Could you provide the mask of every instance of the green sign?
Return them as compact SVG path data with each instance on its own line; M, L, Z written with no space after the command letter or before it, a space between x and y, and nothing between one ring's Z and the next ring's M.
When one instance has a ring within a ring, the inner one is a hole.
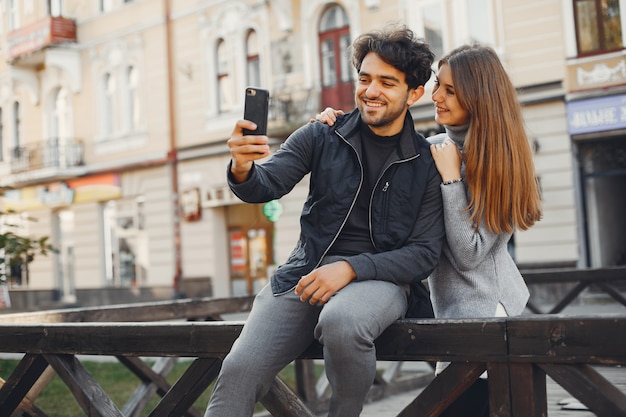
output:
M283 209L282 204L277 200L273 200L264 204L263 209L263 214L272 222L276 222L282 213Z

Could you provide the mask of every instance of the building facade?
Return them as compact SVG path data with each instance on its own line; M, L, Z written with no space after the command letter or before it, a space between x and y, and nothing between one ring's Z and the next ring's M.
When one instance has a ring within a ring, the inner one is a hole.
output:
M86 305L185 295L233 296L257 292L275 266L286 259L298 237L300 211L308 190L306 177L289 195L264 205L243 204L228 190L225 173L229 155L226 143L236 120L242 117L245 86L268 88L271 98L268 136L275 146L327 105L346 110L353 108L354 72L345 51L358 33L390 23L404 23L426 39L438 56L463 43L478 42L495 47L519 91L542 192L545 217L530 230L516 233L511 245L517 263L525 267L578 266L608 266L626 263L623 210L626 203L624 123L626 119L624 32L626 0L419 0L399 1L175 0L0 0L0 186L11 187L3 195L3 226L16 225L25 235L50 236L59 253L37 258L20 274L9 278L13 304L53 300ZM430 98L432 79L423 98L411 109L418 130L426 134L438 130Z

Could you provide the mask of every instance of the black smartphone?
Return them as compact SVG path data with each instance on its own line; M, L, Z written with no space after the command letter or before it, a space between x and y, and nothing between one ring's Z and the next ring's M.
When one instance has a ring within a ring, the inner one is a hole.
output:
M269 91L267 90L255 87L247 87L245 91L244 118L257 124L257 129L253 130L243 129L243 135L266 135L267 133L268 110L269 104Z

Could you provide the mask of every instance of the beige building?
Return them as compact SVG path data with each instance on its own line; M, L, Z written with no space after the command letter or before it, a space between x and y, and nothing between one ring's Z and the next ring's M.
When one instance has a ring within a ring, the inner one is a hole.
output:
M623 16L626 0L417 0L399 1L175 0L0 0L0 141L0 185L13 187L3 197L3 209L17 212L4 218L4 224L20 224L22 232L34 236L50 235L60 253L37 258L24 273L9 277L13 305L27 308L55 301L85 305L170 297L174 294L228 296L257 292L275 265L285 261L298 237L300 212L307 190L306 180L281 200L265 205L246 205L237 200L226 186L227 141L235 121L243 116L244 87L251 85L268 89L271 94L269 136L276 145L325 106L352 108L354 73L344 52L355 35L390 22L403 22L428 41L437 55L470 40L488 44L498 51L520 92L543 195L544 219L528 231L516 233L511 248L518 264L528 267L617 265L626 261L624 166L625 81ZM426 96L411 109L418 129L426 134L440 128L434 123L429 83Z

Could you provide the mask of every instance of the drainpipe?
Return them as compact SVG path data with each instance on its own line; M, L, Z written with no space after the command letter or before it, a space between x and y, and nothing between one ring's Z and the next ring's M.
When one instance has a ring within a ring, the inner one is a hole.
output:
M182 262L181 251L180 216L178 176L177 145L176 102L174 75L174 69L172 41L171 4L171 0L164 0L164 6L166 37L167 78L168 94L168 107L170 131L170 147L168 155L171 177L171 183L173 211L173 225L175 265L175 271L173 279L173 293L175 298L181 297Z

